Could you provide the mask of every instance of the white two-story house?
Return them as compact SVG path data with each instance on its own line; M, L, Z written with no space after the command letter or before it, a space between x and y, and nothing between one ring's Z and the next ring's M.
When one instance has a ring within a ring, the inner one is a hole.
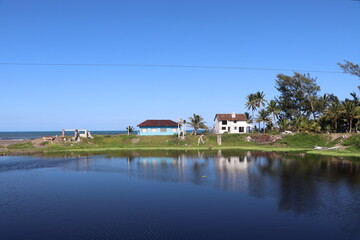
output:
M216 134L222 134L226 132L229 133L249 133L251 132L254 125L247 123L247 117L243 114L237 114L234 112L231 114L216 114L214 120L214 130Z

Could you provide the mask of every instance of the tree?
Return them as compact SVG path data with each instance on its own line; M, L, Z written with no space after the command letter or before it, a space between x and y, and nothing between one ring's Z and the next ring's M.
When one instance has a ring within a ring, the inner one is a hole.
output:
M353 120L357 118L359 118L360 112L360 108L357 106L356 106L354 102L350 101L344 101L343 104L344 112L344 116L345 120L349 122L349 130L350 134L352 132L352 128Z
M288 130L290 125L290 121L285 118L280 118L279 121L279 126L282 131L286 131Z
M345 73L350 73L352 75L356 76L360 78L360 66L357 64L351 63L353 62L347 61L345 59L345 63L344 64L338 63L338 65L342 68ZM357 87L360 89L360 86Z
M272 114L274 123L274 126L276 126L276 121L278 118L279 112L280 114L280 109L279 109L275 100L271 100L268 105L266 109L269 113L270 114Z
M265 104L266 102L267 104L267 100L265 98L265 94L262 90L262 92L259 91L254 94L255 100L255 102L257 106L257 108L260 108L262 105L264 108Z
M254 112L257 108L257 100L255 94L250 94L246 97L246 101L245 105L247 109L252 111L252 119L254 119Z
M130 134L130 133L134 132L135 128L134 127L129 125L130 126L126 127L126 129L128 133L129 136Z
M247 123L253 123L253 119L249 112L245 112L244 115L245 115L247 119Z
M262 110L259 110L258 114L257 121L260 125L261 122L263 122L263 128L265 132L265 124L271 122L270 113L264 109L260 109Z
M282 74L278 74L277 77L275 88L280 92L280 96L276 100L281 110L280 116L291 119L297 116L306 116L309 111L309 105L313 104L315 98L320 90L320 88L317 84L315 78L311 78L309 74L302 74L295 72L293 76L290 76Z
M336 133L338 129L338 120L342 115L344 112L344 110L343 105L337 102L333 102L327 109L325 109L323 117L324 118L332 123Z
M202 128L206 129L205 122L204 122L202 117L201 116L194 113L192 117L189 117L189 121L190 122L186 123L194 129L194 135L198 134L197 133L197 130L201 128Z

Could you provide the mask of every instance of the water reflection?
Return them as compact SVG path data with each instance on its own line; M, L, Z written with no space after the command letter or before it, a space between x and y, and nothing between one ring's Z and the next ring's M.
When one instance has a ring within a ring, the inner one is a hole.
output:
M78 154L69 154L54 156L38 156L34 158L17 157L10 160L0 159L0 171L27 170L39 168L59 168L65 171L120 173L132 177L154 181L169 182L183 182L197 185L214 187L222 190L238 192L257 198L271 197L277 199L279 211L292 211L296 213L312 213L324 207L329 200L343 204L344 200L352 202L359 200L360 182L359 162L333 157L313 157L301 155L292 155L275 153L230 151L219 151L206 151L174 152L170 151L156 152L114 152L100 155Z
M113 152L97 154L72 154L25 157L8 157L0 158L0 212L7 218L0 219L0 223L8 225L0 231L11 230L13 234L20 218L24 221L23 227L32 223L32 219L39 214L44 221L45 231L38 231L46 234L62 230L52 226L61 226L65 229L73 225L78 227L73 230L74 237L85 227L109 230L109 239L114 239L112 233L125 232L135 234L146 232L158 233L169 229L175 233L162 235L158 239L171 239L176 235L180 239L190 239L198 231L209 239L219 232L237 234L237 238L257 235L249 228L258 229L259 223L263 224L261 229L277 229L276 234L267 232L275 239L301 238L312 237L314 233L298 230L305 226L321 232L320 237L326 232L327 236L339 239L344 229L353 235L342 239L357 239L360 228L360 181L359 162L349 159L307 156L300 154L287 154L240 151L149 151L147 152ZM230 239L220 234L216 239ZM49 219L55 221L53 225L47 224ZM170 222L174 224L167 228L163 227ZM190 228L191 234L181 230ZM90 239L87 234L86 230L83 239ZM297 230L300 235L290 235ZM93 219L94 223L89 223L87 219Z

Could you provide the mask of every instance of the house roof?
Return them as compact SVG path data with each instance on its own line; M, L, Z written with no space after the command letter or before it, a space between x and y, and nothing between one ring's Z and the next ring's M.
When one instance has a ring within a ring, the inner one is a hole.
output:
M171 120L147 120L137 125L139 127L177 127L178 125L177 123Z
M244 115L246 114L235 114L235 118L232 117L232 114L216 114L214 119L214 121L217 117L219 121L229 120L242 121L246 121L248 120L246 116Z

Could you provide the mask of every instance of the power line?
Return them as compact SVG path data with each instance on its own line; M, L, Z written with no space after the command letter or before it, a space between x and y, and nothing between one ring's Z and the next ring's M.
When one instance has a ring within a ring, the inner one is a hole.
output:
M0 62L0 65L26 66L92 66L103 67L101 66L108 67L149 67L172 68L191 68L214 69L222 69L245 70L268 71L286 71L297 72L320 73L328 73L343 74L344 72L333 71L319 70L313 70L293 69L271 68L248 67L226 66L218 66L196 65L179 65L157 64L119 64L103 63L105 64L97 63L33 63L11 62Z

